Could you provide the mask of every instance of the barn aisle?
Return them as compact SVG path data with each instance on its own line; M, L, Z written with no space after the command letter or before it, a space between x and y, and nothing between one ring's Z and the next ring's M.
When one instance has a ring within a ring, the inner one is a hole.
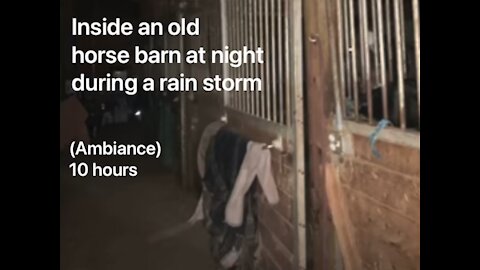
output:
M187 220L194 210L197 198L197 194L182 189L175 174L158 166L158 160L147 158L122 157L120 164L139 164L139 175L134 178L73 178L68 168L69 161L65 159L61 165L61 197L60 220L61 270L124 270L143 269L181 270L188 269L210 270L215 268L210 256L207 233L201 224L169 238L153 239L158 233L178 225ZM125 133L114 130L115 134L128 134L128 130L135 130L130 127L124 127Z

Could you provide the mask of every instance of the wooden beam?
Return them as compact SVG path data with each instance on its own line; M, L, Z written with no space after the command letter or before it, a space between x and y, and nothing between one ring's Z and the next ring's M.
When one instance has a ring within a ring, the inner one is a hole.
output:
M354 234L353 228L348 211L348 207L345 203L344 193L339 183L336 170L332 162L325 165L326 188L330 209L332 213L333 220L344 259L344 262L346 270L354 270L361 269L361 261Z

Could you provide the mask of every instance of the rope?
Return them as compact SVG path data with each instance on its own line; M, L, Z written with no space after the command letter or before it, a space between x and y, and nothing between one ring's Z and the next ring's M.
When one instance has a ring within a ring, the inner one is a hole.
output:
M376 142L381 131L391 123L389 120L383 119L378 123L378 124L373 133L369 136L370 140L370 145L372 150L372 154L378 159L382 158L381 157L376 147Z

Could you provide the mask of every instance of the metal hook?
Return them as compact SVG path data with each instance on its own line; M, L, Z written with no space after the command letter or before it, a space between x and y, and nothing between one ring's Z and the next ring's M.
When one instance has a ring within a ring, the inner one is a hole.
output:
M279 150L281 152L283 152L283 141L281 137L279 136L269 144L267 144L262 148L265 149L271 149L273 148Z
M228 123L228 118L226 113L224 113L224 114L220 119L220 121L227 123Z

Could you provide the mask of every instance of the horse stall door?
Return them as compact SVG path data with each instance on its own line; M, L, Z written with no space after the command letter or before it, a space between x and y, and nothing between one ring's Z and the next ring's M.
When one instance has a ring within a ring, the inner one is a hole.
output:
M247 78L260 78L262 82L260 91L233 91L225 93L224 102L229 128L254 141L267 144L271 150L272 168L279 194L279 203L273 206L268 204L264 196L259 195L258 207L258 229L259 247L255 262L255 267L251 265L243 269L307 269L306 260L307 255L305 201L304 100L303 73L302 1L284 0L222 0L222 47L228 45L230 50L240 50L245 46L255 49L261 47L264 51L263 63L248 63L236 68L227 64L223 66L223 77L236 79Z
M309 231L312 239L310 252L312 269L420 269L420 182L419 81L419 31L418 0L306 0L305 7L306 76L308 104L308 140L309 184L311 189Z

